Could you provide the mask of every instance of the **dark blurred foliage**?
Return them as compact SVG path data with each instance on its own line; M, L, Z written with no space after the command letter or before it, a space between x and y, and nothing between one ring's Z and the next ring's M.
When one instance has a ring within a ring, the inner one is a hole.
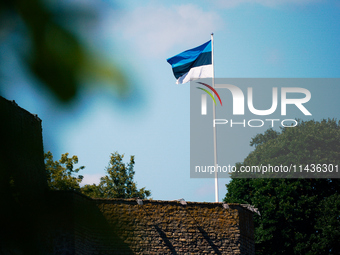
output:
M128 86L125 78L121 71L112 63L97 52L88 48L78 34L65 26L77 20L81 20L85 24L96 22L99 14L96 10L88 8L69 8L65 3L61 9L61 5L58 1L36 0L2 0L0 3L0 48L1 46L1 41L8 40L12 33L24 34L22 45L29 45L29 54L24 54L18 49L14 49L23 65L45 86L62 102L68 102L73 100L79 91L85 78L88 78L96 82L103 81L108 83L120 93L126 92ZM0 86L0 94L1 92L1 87L7 85L1 81ZM0 63L0 66L6 65L8 63Z

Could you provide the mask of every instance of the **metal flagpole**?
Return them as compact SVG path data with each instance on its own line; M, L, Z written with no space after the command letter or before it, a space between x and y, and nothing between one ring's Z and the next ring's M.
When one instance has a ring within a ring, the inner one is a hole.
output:
M217 162L217 147L216 132L216 128L217 127L213 126L213 130L214 148L214 157L215 175L215 202L219 202L218 187L218 181ZM214 73L214 57L213 38L213 32L211 35L212 53L212 87L215 88ZM213 101L213 120L216 119L216 113L215 104ZM215 95L213 93L213 95L215 99Z

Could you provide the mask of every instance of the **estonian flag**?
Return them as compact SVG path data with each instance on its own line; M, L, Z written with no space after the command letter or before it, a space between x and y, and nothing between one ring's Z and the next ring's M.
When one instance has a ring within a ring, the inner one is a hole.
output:
M183 52L171 58L167 59L167 61L172 67L174 75L177 80L176 84L182 84L194 79L202 78L206 78L213 77L212 58L212 51L211 40L193 49L191 49Z

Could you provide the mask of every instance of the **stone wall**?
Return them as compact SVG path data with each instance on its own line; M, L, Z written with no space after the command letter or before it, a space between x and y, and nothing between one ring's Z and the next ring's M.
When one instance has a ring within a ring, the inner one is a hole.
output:
M44 167L44 162L42 136L41 120L36 116L21 108L13 101L8 101L0 96L0 195L1 199L0 210L0 254L44 254L38 243L39 234L37 229L41 224L41 207L45 198L44 194L47 189L47 185Z
M1 143L0 150L0 193L1 197L7 197L9 190L15 188L17 193L17 198L21 197L26 200L36 200L44 191L47 187L46 176L45 177L41 121L38 117L21 108L13 101L9 101L0 96L0 139Z
M253 216L253 209L249 205L212 203L202 203L179 201L165 201L126 199L92 199L74 191L49 191L45 175L42 136L41 120L36 116L19 107L13 102L0 97L0 118L1 122L0 139L1 143L0 164L0 193L1 197L0 224L0 254L68 255L123 254L255 254Z
M255 254L253 215L252 211L239 204L228 204L225 209L222 203L207 203L185 202L183 206L179 201L166 201L142 200L143 205L138 205L135 199L95 199L94 201L104 216L108 223L130 248L134 254Z
M105 255L112 254L245 254L255 254L253 211L239 204L206 203L171 201L139 200L143 203L138 204L136 199L93 199L79 193L71 191L54 191L48 196L49 201L46 205L47 216L44 225L48 227L44 236L49 240L41 240L41 243L51 243L45 247L49 254L79 254L84 255L101 254Z

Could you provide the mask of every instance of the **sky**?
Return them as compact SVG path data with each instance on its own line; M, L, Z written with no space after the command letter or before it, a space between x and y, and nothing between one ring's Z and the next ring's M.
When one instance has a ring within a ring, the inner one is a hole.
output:
M190 84L177 85L170 66L165 60L185 50L202 44L211 39L209 34L214 33L214 55L215 77L222 78L338 78L340 71L340 4L336 1L300 0L248 0L154 1L112 0L84 1L71 1L74 7L80 6L97 10L100 18L98 24L91 26L81 23L73 24L72 28L86 40L89 46L98 49L119 66L131 84L128 96L122 98L106 86L88 83L84 87L74 103L66 107L60 104L43 89L35 79L22 69L14 58L7 58L9 65L16 71L8 81L8 86L3 92L3 96L10 100L15 100L18 105L39 116L42 120L44 149L53 153L55 159L59 159L61 154L66 152L79 158L79 166L85 166L81 173L84 177L83 184L98 183L101 176L105 175L111 153L118 152L125 155L125 163L131 155L135 155L135 180L139 188L145 187L151 191L153 200L173 200L183 198L187 201L214 202L214 179L190 179ZM338 108L326 106L326 110L313 116L317 120L329 117L340 119ZM248 144L234 144L240 152L238 160L245 158L252 149ZM219 202L223 199L227 191L225 185L230 179L219 179ZM335 88L330 95L330 102L338 102L339 88ZM317 99L313 106L316 110L319 106ZM232 164L236 162L233 158L229 160Z

